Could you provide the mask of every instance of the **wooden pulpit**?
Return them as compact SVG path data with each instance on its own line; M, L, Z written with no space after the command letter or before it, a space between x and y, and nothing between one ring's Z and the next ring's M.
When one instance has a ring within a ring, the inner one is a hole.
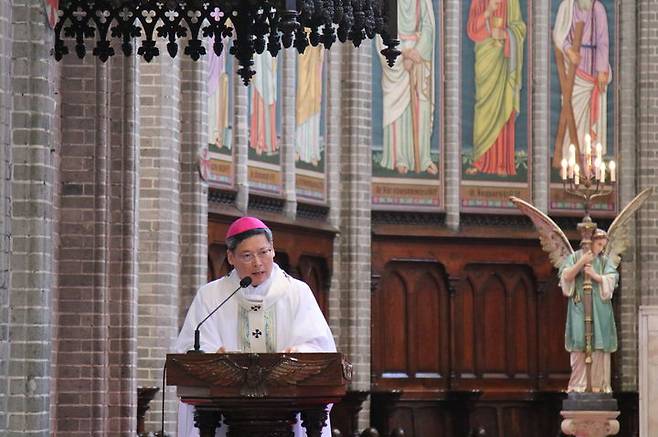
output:
M346 386L352 375L352 365L339 353L229 353L219 354L190 353L186 354L168 354L166 360L166 385L175 385L182 402L195 406L195 425L199 428L201 437L213 437L223 415L223 426L228 425L228 437L263 436L284 437L293 436L292 427L299 412L308 437L319 437L327 419L327 404L339 402L346 392Z

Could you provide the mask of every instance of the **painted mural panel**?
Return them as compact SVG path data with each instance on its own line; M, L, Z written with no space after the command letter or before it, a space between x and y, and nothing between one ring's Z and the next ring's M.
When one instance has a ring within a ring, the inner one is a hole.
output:
M298 201L305 201L313 203L326 203L326 184L325 169L326 163L325 152L326 86L325 50L322 45L310 46L297 58L296 84L295 141L296 181L296 193Z
M278 195L282 195L282 180L279 145L281 130L281 92L279 84L281 71L278 60L272 56L265 50L263 53L254 55L254 64L253 68L256 72L251 81L248 88L248 115L249 137L248 164L248 176L250 191Z
M224 49L221 56L217 56L212 49L208 50L208 139L208 159L207 178L210 186L220 188L233 188L235 178L232 141L233 137L233 81L235 80L233 72L233 56L226 56L228 44L228 39L224 39ZM211 40L208 47L212 47L213 41Z
M531 168L529 164L531 107L529 95L530 81L528 50L529 20L531 16L527 2L523 0L472 0L462 2L462 21L465 32L461 47L462 67L462 134L461 210L480 212L514 210L514 206L507 200L510 195L528 199L530 195Z
M574 144L578 162L583 169L582 155L585 151L585 135L589 133L593 144L601 143L603 159L606 163L610 159L617 161L616 154L617 148L614 131L617 45L616 18L617 14L615 0L554 0L551 4L551 59L550 96L551 100L550 123L551 129L549 160L551 167L550 178L549 209L553 212L583 212L583 205L577 198L564 193L560 177L561 160L567 157L570 144ZM595 201L591 210L605 215L614 213L617 207L616 196L612 195Z
M373 59L373 75L372 202L373 208L389 209L414 207L439 210L442 206L441 159L442 141L440 128L442 108L440 47L441 43L441 0L398 0L398 29L401 54L392 68L385 64L385 60L378 52L383 48L381 38L377 37Z

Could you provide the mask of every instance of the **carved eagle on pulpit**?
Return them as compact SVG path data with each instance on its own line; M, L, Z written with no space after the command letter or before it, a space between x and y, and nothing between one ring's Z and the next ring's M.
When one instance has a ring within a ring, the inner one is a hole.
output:
M283 355L272 364L268 366L262 366L259 354L250 354L248 366L244 366L238 363L228 355L197 360L193 362L173 361L185 369L187 373L210 385L234 385L241 384L240 395L251 398L262 398L268 395L267 386L296 385L314 375L318 374L327 368L331 361L326 360L307 360L301 361L294 357Z

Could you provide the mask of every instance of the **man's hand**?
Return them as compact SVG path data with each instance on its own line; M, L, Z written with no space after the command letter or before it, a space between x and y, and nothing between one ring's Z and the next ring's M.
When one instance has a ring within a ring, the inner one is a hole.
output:
M506 38L507 32L504 30L500 28L493 28L491 32L492 36L493 39L498 40L505 40Z
M288 347L283 350L283 353L295 353L297 352L297 348L295 347Z
M606 72L599 72L597 77L597 81L599 89L600 92L604 92L607 86L608 82L608 73Z
M572 65L578 66L580 63L581 57L579 52L570 47L566 49L566 54Z
M484 12L485 18L489 18L493 13L493 12L497 10L502 0L489 0L489 2Z
M218 353L226 353L226 349L222 346L215 352Z

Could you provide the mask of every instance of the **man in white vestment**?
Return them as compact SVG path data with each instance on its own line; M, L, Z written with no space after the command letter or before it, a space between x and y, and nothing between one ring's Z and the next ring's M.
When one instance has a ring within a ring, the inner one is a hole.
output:
M193 348L195 327L226 298L239 287L241 279L250 276L252 280L251 285L241 290L206 321L200 328L200 348L207 352L254 352L258 353L275 352L336 352L336 346L332 334L308 285L289 276L275 263L272 233L262 221L253 217L243 217L233 222L227 231L226 240L228 261L234 268L229 274L200 288L193 301L175 345L176 352L184 353ZM180 402L179 411L178 437L199 437L198 429L194 427L193 407ZM295 437L307 436L298 418L293 428ZM221 425L216 432L216 436L226 436L226 425ZM328 420L321 436L330 437L330 425Z

